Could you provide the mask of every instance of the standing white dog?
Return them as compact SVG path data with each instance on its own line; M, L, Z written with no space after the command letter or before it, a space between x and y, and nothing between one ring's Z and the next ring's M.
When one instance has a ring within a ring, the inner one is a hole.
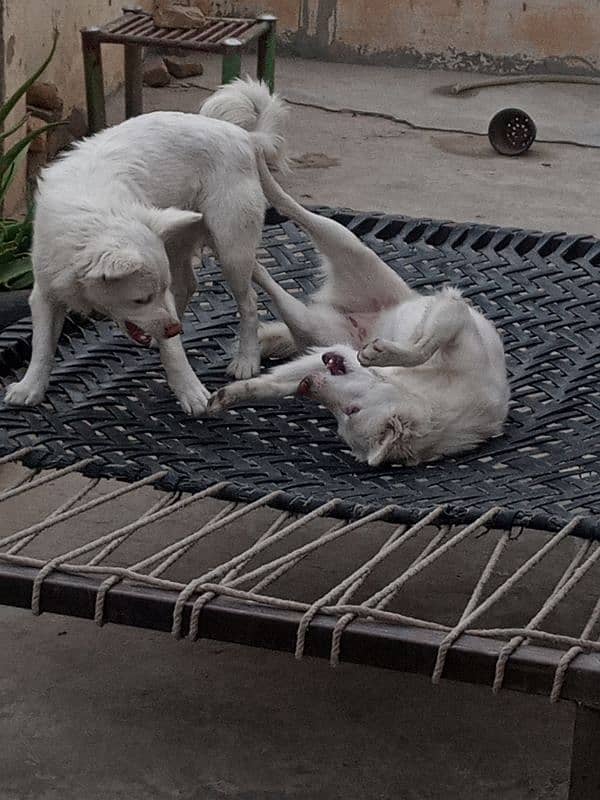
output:
M23 379L7 388L5 402L15 405L34 405L44 400L59 338L67 310L88 314L94 309L112 318L136 343L146 346L156 339L169 384L186 412L196 416L205 410L209 393L195 375L185 355L180 336L182 315L197 285L191 264L193 254L204 242L214 248L240 311L240 348L228 371L237 378L249 378L259 371L256 296L251 281L266 206L257 171L256 153L261 150L271 164L282 159L283 104L262 85L252 81L237 81L214 95L200 114L157 112L136 117L87 139L44 171L37 191L33 250L34 286L30 301L33 323L33 349L29 367ZM221 119L212 119L211 106L221 118L241 107L252 122L252 133Z
M473 448L485 439L501 433L508 409L509 393L503 347L495 327L464 300L456 289L448 288L430 297L417 294L382 260L341 224L307 211L284 192L273 179L263 159L258 160L264 194L279 211L297 222L311 235L322 256L324 283L306 305L280 287L264 267L257 265L254 278L269 294L284 322L267 324L260 332L263 355L301 353L316 346L321 348L276 368L267 375L230 384L212 395L208 409L213 413L239 403L297 393L323 403L336 416L339 434L349 445L357 458L375 466L387 462L415 464Z

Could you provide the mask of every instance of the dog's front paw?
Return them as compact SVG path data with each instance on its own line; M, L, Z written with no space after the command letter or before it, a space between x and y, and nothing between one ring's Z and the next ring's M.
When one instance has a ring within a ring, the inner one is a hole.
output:
M43 401L46 391L46 387L36 382L32 382L25 379L12 384L7 388L5 395L4 400L7 405L18 406L35 406L39 404Z
M207 414L211 415L215 415L229 407L227 396L227 388L221 388L210 396L208 400L207 410Z
M202 415L206 410L208 401L210 394L200 381L196 381L192 384L189 384L184 387L174 390L180 404L185 413L191 416L196 417Z
M259 374L260 368L260 364L258 358L238 354L231 362L227 368L226 372L237 380L246 380Z
M381 339L376 338L371 342L367 344L358 352L357 357L360 364L365 367L378 366L385 366L387 362L386 352Z
M210 415L219 413L228 409L241 402L246 394L244 382L235 383L235 382L220 389L212 394L208 401L207 413Z

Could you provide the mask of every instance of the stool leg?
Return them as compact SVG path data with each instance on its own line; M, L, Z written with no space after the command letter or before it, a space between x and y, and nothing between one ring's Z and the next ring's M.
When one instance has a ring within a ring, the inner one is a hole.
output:
M240 77L241 73L241 60L242 42L236 38L230 38L225 40L224 45L225 47L222 62L222 83L227 84Z
M266 82L271 93L274 93L275 83L275 63L276 41L276 28L277 18L269 14L265 14L258 18L261 21L267 23L268 29L258 38L257 61L257 78Z
M600 796L600 711L583 705L577 705L572 751L570 787L568 796L569 800L597 800Z
M87 109L88 115L88 134L97 132L106 126L105 100L101 50L101 45L98 28L88 28L81 31Z
M125 116L128 118L139 115L143 113L143 97L142 92L143 80L142 50L141 46L133 44L125 44L124 49L125 98Z

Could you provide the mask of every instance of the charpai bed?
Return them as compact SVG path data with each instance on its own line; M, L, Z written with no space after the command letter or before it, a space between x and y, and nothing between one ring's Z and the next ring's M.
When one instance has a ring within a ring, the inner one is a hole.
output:
M23 503L31 492L76 476L71 496L61 496L45 518L0 533L0 602L18 606L170 631L177 636L208 637L362 663L493 685L575 700L582 704L576 727L572 798L596 797L600 786L600 745L592 759L587 737L600 731L596 707L600 702L599 584L600 420L598 311L600 304L600 242L590 237L549 234L319 208L355 232L414 287L424 291L448 282L458 286L503 331L513 396L506 434L465 455L422 467L372 469L355 461L337 436L328 412L295 400L232 410L216 418L187 419L166 387L157 353L135 347L108 323L70 321L59 346L59 359L44 406L24 411L0 407L0 453L4 462L21 461L14 483L0 492L0 503ZM210 257L199 274L200 289L186 317L186 348L196 372L211 390L223 384L237 329L235 304ZM292 223L268 212L260 259L288 290L302 294L313 290L318 270L312 245ZM424 616L412 590L440 579L449 564L469 564L459 616ZM29 356L30 326L22 321L0 334L0 381L5 385L21 374ZM321 558L337 565L328 581L306 597L293 577ZM123 511L131 496L155 488L142 511L122 523ZM175 519L196 509L202 524L174 537ZM85 536L77 524L101 509L104 524ZM516 602L522 587L536 584L536 605ZM228 549L222 545L226 530L231 532ZM264 316L272 312L263 296Z

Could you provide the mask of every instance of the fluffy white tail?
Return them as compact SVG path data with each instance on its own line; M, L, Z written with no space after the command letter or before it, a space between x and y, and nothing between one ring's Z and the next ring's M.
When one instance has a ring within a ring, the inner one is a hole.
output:
M285 153L284 129L287 109L283 101L276 95L271 95L266 84L247 77L222 86L201 105L199 113L206 116L226 121L243 128L250 133L270 166L284 171L287 167L287 159Z

